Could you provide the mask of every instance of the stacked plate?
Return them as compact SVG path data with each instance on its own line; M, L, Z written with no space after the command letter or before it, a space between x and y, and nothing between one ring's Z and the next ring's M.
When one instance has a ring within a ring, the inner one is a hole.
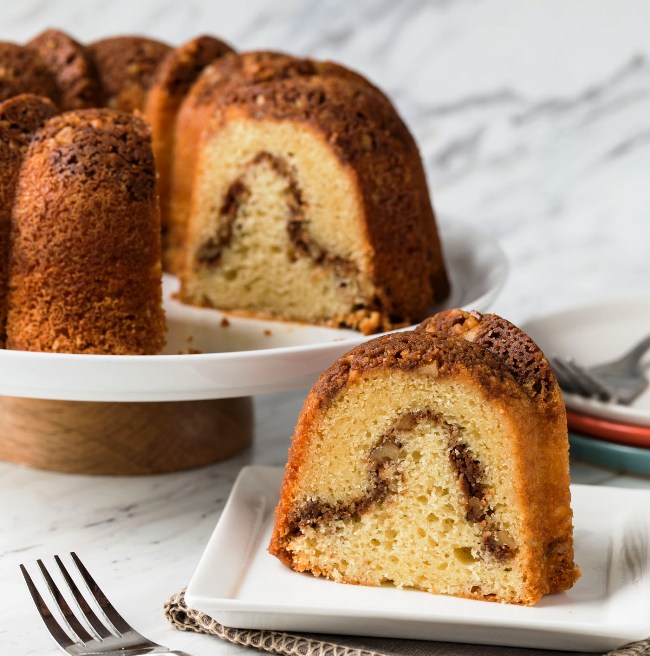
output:
M545 353L571 357L584 366L597 365L619 357L650 333L650 298L604 303L554 314L530 322L524 327ZM650 388L628 406L607 403L570 394L564 394L572 456L609 468L650 475ZM641 361L650 378L650 351Z

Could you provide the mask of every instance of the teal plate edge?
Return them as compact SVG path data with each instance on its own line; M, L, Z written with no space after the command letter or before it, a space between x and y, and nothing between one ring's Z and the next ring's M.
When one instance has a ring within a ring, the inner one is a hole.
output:
M650 449L608 442L569 431L570 453L572 457L615 470L645 474L650 474Z

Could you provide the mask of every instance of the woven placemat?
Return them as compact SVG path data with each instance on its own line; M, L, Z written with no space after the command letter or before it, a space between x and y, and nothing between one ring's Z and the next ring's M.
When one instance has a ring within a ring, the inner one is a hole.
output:
M206 614L187 607L185 603L184 590L170 597L164 607L165 615L175 629L213 635L230 642L268 652L288 656L477 656L577 656L577 652L571 652L437 642L333 635L295 634L280 631L241 629L223 626ZM634 643L608 653L607 656L650 656L650 639Z

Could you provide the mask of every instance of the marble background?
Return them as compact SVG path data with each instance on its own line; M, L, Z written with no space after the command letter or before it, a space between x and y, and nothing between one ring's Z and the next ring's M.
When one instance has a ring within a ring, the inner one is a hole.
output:
M650 286L650 118L650 4L642 0L568 0L432 1L266 0L221 2L132 0L71 2L25 0L2 3L1 39L23 42L50 25L66 30L83 42L118 33L140 33L177 43L203 32L215 33L240 49L273 49L337 60L363 73L389 93L420 143L438 213L443 220L460 219L497 238L510 261L512 272L493 309L518 323L548 312L605 298L646 294ZM305 391L257 398L255 446L232 461L193 472L147 478L111 479L47 474L0 463L0 652L17 656L57 653L35 615L16 566L50 554L77 550L124 614L146 635L195 654L230 653L241 650L204 637L179 634L168 629L160 611L164 598L187 583L218 516L238 468L247 463L283 464L291 431ZM626 476L574 463L574 481L650 487L648 479Z

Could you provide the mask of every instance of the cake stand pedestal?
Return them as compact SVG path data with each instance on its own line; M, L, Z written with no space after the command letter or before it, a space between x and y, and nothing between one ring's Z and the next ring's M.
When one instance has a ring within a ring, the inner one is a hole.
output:
M210 400L157 402L89 402L0 397L0 459L42 469L68 473L100 475L137 475L177 471L201 466L224 459L243 449L251 442L253 429L252 401L250 397Z

